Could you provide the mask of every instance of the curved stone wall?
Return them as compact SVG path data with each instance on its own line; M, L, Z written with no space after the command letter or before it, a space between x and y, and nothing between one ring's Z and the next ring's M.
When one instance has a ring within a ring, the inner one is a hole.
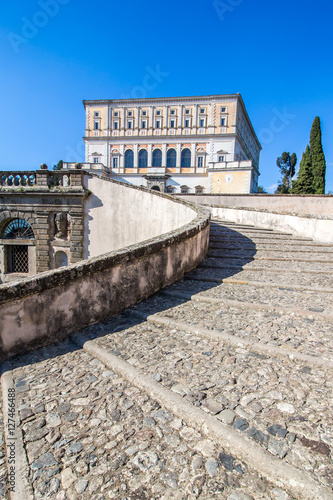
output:
M326 195L203 195L177 195L178 199L188 200L199 205L207 207L215 217L241 224L249 224L262 228L286 231L296 236L306 237L322 243L333 243L333 196Z
M136 218L136 225L151 223L151 231L158 229L162 233L145 241L135 242L125 248L99 255L66 267L43 273L17 283L0 286L0 324L1 360L35 347L49 344L64 338L74 331L119 313L125 308L143 300L160 289L182 278L185 273L197 266L207 253L209 241L209 211L159 193L112 182L111 184L129 191L134 190L139 203L141 194L144 204L149 204L149 198L157 197L160 202L151 199L150 204L160 211L154 227L154 217L149 221L149 213L142 221L142 211L133 209L132 216ZM167 214L168 208L173 214L170 218ZM166 223L164 227L162 221L164 214ZM123 202L123 198L118 197L119 204ZM180 221L186 222L179 226Z

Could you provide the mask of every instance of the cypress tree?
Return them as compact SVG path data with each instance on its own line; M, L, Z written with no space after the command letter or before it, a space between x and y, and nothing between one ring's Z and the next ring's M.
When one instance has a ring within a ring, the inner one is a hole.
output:
M311 154L309 145L308 145L302 157L298 174L297 180L292 182L292 191L291 189L292 194L310 194L314 192L313 183L313 176L312 167Z
M321 126L319 117L315 117L312 127L310 137L310 144L312 160L313 184L313 192L316 194L325 194L325 185L326 165L325 156L323 151L321 133Z

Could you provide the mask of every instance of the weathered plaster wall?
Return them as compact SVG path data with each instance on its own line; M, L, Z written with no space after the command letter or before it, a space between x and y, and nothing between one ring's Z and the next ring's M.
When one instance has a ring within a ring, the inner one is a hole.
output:
M196 213L188 206L175 203L166 196L155 195L148 191L133 186L130 190L128 185L93 175L85 176L86 188L90 190L92 194L88 197L85 203L84 252L85 258L92 257L158 236L188 223L196 217Z
M9 356L21 353L38 346L46 345L64 338L74 331L116 314L128 307L146 298L161 288L181 279L184 274L194 268L204 257L208 249L209 239L209 211L200 207L192 207L184 202L171 201L164 195L148 193L152 196L164 197L167 202L167 206L175 204L179 212L173 220L181 220L181 213L184 209L185 219L191 214L192 220L179 228L173 227L172 232L126 248L73 264L67 267L43 273L19 283L0 286L0 361ZM150 224L148 211L145 224ZM122 224L126 226L126 217ZM135 188L125 187L130 190Z
M327 195L264 195L266 194L236 195L180 195L177 194L177 197L189 201L205 205L214 205L235 208L246 208L261 209L276 212L280 212L296 214L320 216L329 216L333 217L333 196Z

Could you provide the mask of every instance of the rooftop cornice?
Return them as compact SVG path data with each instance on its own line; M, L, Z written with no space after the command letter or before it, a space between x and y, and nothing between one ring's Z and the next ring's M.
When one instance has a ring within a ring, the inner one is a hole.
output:
M117 99L83 100L83 105L108 104L117 104L121 105L130 104L150 104L160 102L166 103L173 102L181 102L199 101L197 100L206 101L219 100L232 99L232 100L240 98L242 100L240 92L235 94L220 94L210 95L188 96L165 97L151 98L125 99Z

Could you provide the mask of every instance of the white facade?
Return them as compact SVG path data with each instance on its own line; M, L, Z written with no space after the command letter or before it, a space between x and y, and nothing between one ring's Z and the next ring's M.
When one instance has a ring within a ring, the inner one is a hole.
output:
M258 184L260 145L250 121L240 94L228 95L150 99L84 101L86 112L86 127L85 142L87 163L101 163L106 166L110 177L137 185L154 187L154 179L158 179L155 188L176 192L227 192L244 193L255 192Z

